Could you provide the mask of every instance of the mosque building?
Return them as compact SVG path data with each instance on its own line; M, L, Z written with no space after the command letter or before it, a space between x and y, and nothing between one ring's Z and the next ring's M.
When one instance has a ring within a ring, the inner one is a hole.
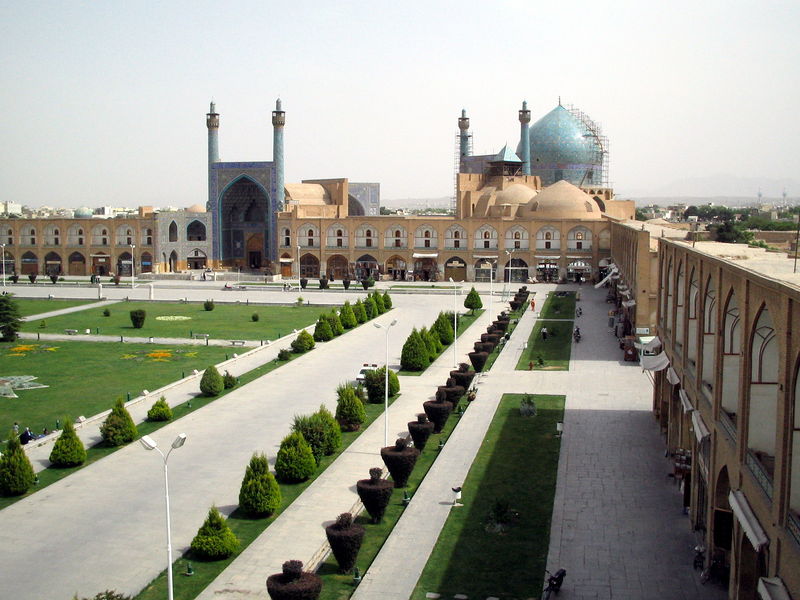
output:
M525 101L519 113L521 135L517 154L507 147L492 155L473 155L466 110L458 121L460 158L454 216L352 214L348 202L348 180L342 179L287 185L285 207L277 216L278 237L277 252L282 276L331 279L377 277L394 279L476 281L502 280L571 280L596 278L607 265L610 252L610 222L635 218L634 202L616 200L607 183L607 143L598 126L582 113L559 105L530 127L530 112Z

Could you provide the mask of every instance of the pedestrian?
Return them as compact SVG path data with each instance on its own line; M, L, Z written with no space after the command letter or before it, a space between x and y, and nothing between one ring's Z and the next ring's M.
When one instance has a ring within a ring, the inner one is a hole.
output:
M548 336L548 332L546 327L543 327L541 330L542 341L546 341Z
M15 436L18 436L19 434L19 426L18 422L14 422L13 428L13 432Z

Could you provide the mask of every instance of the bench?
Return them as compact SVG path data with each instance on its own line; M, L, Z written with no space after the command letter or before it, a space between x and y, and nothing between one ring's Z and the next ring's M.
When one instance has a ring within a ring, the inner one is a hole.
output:
M78 331L79 330L73 329L65 329L64 332L68 335L77 335Z
M208 339L211 335L207 333L193 333L192 336L195 339Z
M244 346L245 344L245 340L230 340L231 345L234 346Z

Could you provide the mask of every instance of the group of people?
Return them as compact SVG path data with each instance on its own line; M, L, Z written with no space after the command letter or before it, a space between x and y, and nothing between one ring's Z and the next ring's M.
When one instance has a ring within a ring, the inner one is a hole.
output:
M26 427L24 431L21 434L19 433L20 429L18 422L14 422L13 431L14 435L18 437L22 445L25 445L31 441L37 439L47 436L50 432L46 426L43 430L41 434L37 435L32 432L29 427Z

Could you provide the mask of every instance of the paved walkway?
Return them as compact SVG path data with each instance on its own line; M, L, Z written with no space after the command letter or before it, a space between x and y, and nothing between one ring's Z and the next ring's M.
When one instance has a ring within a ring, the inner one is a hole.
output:
M76 593L89 597L106 588L129 594L138 592L164 568L163 477L158 457L133 444L0 511L0 598L33 599L54 598L54 590L62 590L65 600ZM152 436L164 447L183 431L188 434L187 444L170 457L170 487L173 541L176 556L186 549L213 503L226 515L236 509L241 478L253 452L264 452L273 460L295 414L312 413L322 403L334 410L336 385L354 376L363 362L382 362L385 334L368 324L325 344L178 421L165 426ZM397 296L391 316L399 322L390 335L390 362L397 363L404 339L414 326L430 325L438 311L452 307L450 298ZM321 524L347 509L331 503L319 521L295 525L294 541L302 543L306 530L324 535ZM380 444L375 444L366 469L359 468L359 475L380 462L378 450L383 441L380 434ZM288 555L309 560L288 545L276 559L279 565ZM397 418L398 431L410 418ZM258 590L264 590L264 578L259 575ZM417 398L412 413L425 398Z
M565 429L562 444L547 569L566 568L567 577L559 599L628 599L632 600L725 598L723 590L702 586L692 565L694 539L687 519L682 513L681 496L667 475L668 465L663 457L664 447L650 411L652 386L637 364L621 362L621 352L606 327L608 305L604 303L605 291L582 287L583 316L577 320L584 335L580 344L574 345L569 372L519 371L513 370L535 320L528 312L489 374L479 384L478 400L471 405L353 596L353 600L408 600L450 510L451 488L463 482L503 393L566 394ZM543 293L554 286L536 285L538 307L542 307ZM531 590L531 597L539 598L539 590Z

